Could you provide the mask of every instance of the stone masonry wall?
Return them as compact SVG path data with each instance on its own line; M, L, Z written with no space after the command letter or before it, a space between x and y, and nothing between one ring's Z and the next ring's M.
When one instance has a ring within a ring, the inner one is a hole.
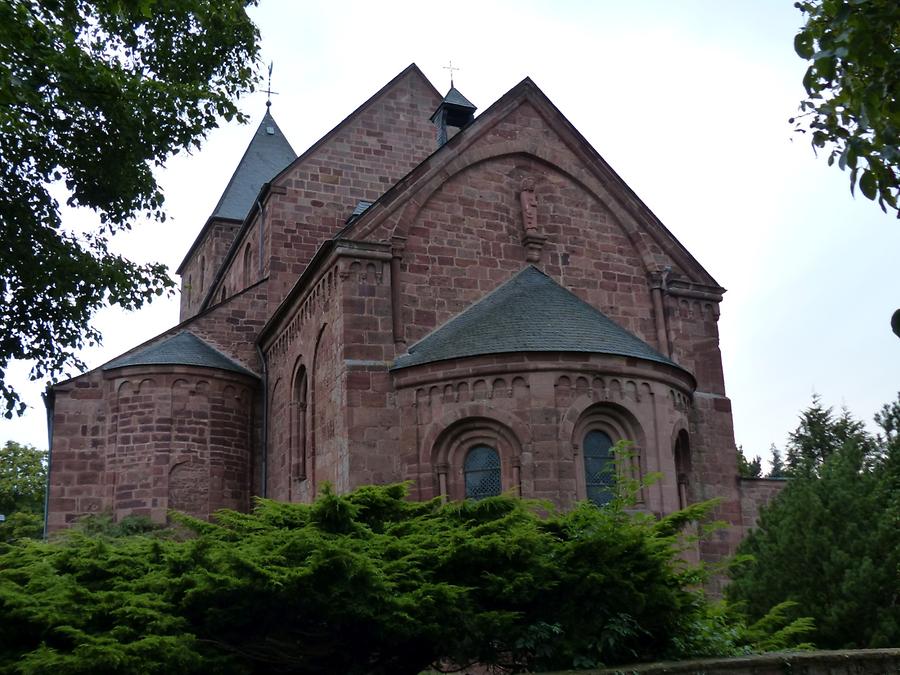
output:
M637 675L888 675L900 673L900 649L866 649L856 650L796 652L774 653L724 659L710 659L630 665L616 668L585 671L566 671L566 675L618 675L626 673Z
M429 118L442 99L420 72L414 68L407 70L317 147L304 154L294 167L274 183L273 192L281 193L270 201L267 212L268 270L272 282L269 310L275 309L304 270L318 247L342 228L359 200L374 201L437 148L436 131Z
M762 507L768 505L787 485L787 479L762 478L740 478L740 490L743 522L745 535L756 526Z
M326 480L343 492L350 489L347 465L347 441L342 371L343 335L343 315L340 310L340 276L335 265L329 265L310 283L307 293L297 299L271 343L264 346L269 370L268 383L269 418L267 448L268 460L266 494L270 498L289 501L311 501Z
M104 371L98 370L57 387L50 478L50 528L52 532L87 514L109 511L118 519L131 514L147 516L157 522L165 522L167 510L177 509L202 518L218 508L247 509L252 489L253 379L239 374L186 366L143 366Z
M240 226L236 221L213 220L209 225L207 232L185 265L181 272L180 321L184 321L197 313L229 249Z
M501 457L503 490L512 490L527 498L548 499L566 509L587 498L581 444L587 432L600 429L613 439L633 441L632 456L625 471L634 478L661 471L662 479L639 494L640 508L662 515L680 508L672 438L688 426L690 379L672 368L609 355L551 354L509 355L466 358L452 365L438 364L394 371L400 409L403 454L400 458L402 478L414 480L416 498L427 499L443 493L453 499L464 499L462 463L471 445L483 442L498 450Z
M110 496L106 487L108 406L108 389L102 373L99 369L54 387L54 408L50 463L48 512L48 527L51 532L63 529L83 514L96 514L111 508Z

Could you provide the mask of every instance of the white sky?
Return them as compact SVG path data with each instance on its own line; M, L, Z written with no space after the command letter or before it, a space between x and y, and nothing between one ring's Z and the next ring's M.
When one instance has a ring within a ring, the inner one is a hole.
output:
M251 13L261 28L263 61L275 61L273 115L299 154L406 66L415 61L442 93L448 88L447 61L462 69L455 76L457 87L482 111L524 77L529 75L676 236L728 291L722 306L720 329L727 391L733 402L736 438L747 454L766 454L771 442L781 446L815 391L830 405L845 405L865 420L900 391L900 341L890 332L889 317L900 304L900 223L863 198L852 199L847 175L826 165L788 123L801 97L804 62L793 54L792 42L802 18L791 2L780 0L711 0L504 2L304 2L266 0ZM215 205L264 111L265 94L254 94L241 103L253 120L248 126L230 125L211 133L199 154L174 157L160 174L170 218L165 224L137 223L133 231L116 237L116 249L140 261L160 260L175 269ZM177 323L177 297L129 314L106 309L97 319L105 338L104 346L83 353L92 368ZM26 367L14 367L10 373L31 407L23 418L0 422L0 437L47 447L41 384L27 383ZM93 223L92 214L65 212L68 224Z

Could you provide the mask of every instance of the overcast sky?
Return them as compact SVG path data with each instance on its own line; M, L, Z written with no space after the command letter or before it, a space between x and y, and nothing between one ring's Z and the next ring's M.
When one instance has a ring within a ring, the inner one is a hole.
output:
M890 332L889 317L900 303L900 223L863 198L852 199L846 174L828 166L788 124L801 98L804 62L794 55L791 44L802 19L790 0L713 0L502 2L300 2L265 0L251 13L261 29L263 61L274 61L273 114L296 151L302 152L411 62L416 62L442 93L450 84L445 66L452 58L457 88L482 110L528 75L727 291L721 309L720 330L727 391L733 402L736 438L748 455L765 454L771 442L781 447L813 392L867 420L900 390L900 341ZM211 133L199 153L175 156L159 174L170 219L164 224L138 223L132 232L115 237L116 249L140 261L162 260L174 271L216 203L265 109L265 94L253 94L241 103L252 119L250 126L228 125ZM107 309L98 318L105 346L83 353L92 368L177 323L179 302L173 297L130 315ZM15 367L11 374L31 407L22 419L0 422L0 437L47 447L42 385L27 383L27 368ZM74 226L90 226L93 215L66 211L65 219Z

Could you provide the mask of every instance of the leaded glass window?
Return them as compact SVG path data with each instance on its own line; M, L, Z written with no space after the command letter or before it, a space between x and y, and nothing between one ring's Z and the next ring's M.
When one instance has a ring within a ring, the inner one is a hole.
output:
M596 505L601 506L611 501L614 495L614 489L616 474L613 452L613 441L605 432L593 430L587 433L583 444L585 468L585 479L587 498Z
M502 490L501 483L501 465L498 453L489 446L482 445L473 447L467 454L464 462L465 496L470 499L481 499L486 497L500 495Z

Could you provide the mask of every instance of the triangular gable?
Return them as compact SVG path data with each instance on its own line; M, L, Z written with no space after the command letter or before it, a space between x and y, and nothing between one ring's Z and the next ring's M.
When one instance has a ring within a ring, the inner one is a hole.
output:
M565 170L598 197L615 216L634 242L646 235L686 273L692 282L723 291L715 280L664 225L535 84L530 78L525 78L485 111L471 124L394 185L363 214L338 235L343 238L365 240L373 236L384 238L385 232L378 229L402 210L415 210L426 201L428 195L451 176L468 166L502 154L524 153ZM552 149L541 143L508 141L503 148L482 148L478 142L496 126L525 104L530 104L578 160L578 166L560 167ZM650 242L644 242L645 252Z
M361 116L379 100L407 77L418 77L435 97L434 105L437 106L442 97L414 62L403 70L310 147L264 184L256 197L219 269L208 289L200 307L201 311L208 307L222 277L239 249L246 231L250 228L260 204L264 202L272 186L276 186L289 177L294 170Z
M409 76L418 76L433 93L436 99L435 106L442 100L442 96L415 63L411 63L334 127L274 177L269 183L277 184L281 179L290 174L293 169L316 152L321 147L326 144L359 117L375 103L404 79Z
M678 367L675 363L658 352L649 345L534 267L529 265L506 282L411 347L408 353L399 357L393 366L395 370L434 362L488 354L532 352L569 352L610 354L641 359Z

